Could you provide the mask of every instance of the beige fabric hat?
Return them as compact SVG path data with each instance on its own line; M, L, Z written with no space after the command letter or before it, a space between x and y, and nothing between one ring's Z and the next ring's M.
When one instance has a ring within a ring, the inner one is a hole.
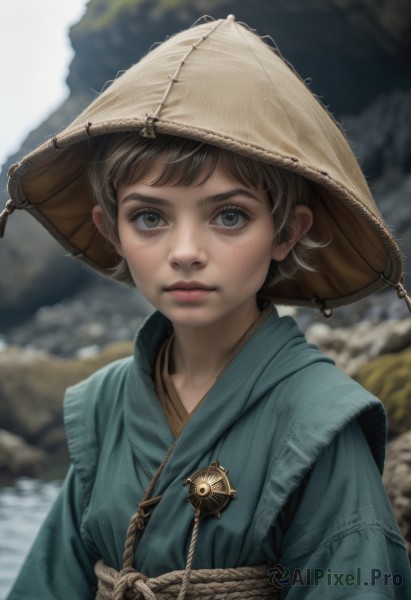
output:
M315 255L317 273L298 272L294 279L278 283L269 290L276 303L316 306L327 309L355 301L389 284L404 295L402 259L399 248L382 220L357 162L343 135L329 114L279 54L252 31L239 23L230 15L227 19L204 22L174 36L158 46L118 78L77 118L65 129L10 168L9 183L10 200L3 214L4 218L16 208L29 210L69 252L106 276L119 259L115 252L101 236L91 221L92 202L86 179L90 137L113 132L136 131L149 138L164 133L206 142L293 171L311 180L317 198L313 233L315 238L332 241Z

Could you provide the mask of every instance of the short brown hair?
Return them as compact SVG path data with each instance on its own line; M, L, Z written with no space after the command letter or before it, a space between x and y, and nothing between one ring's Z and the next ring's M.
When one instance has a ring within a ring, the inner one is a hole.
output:
M280 243L289 237L293 210L297 204L307 205L313 210L313 199L309 182L301 176L276 166L260 162L208 144L174 136L160 135L154 139L145 139L135 132L103 135L91 140L92 157L89 169L89 178L95 202L101 207L106 230L117 236L117 188L122 183L135 183L141 179L154 161L161 155L164 160L162 173L149 183L154 186L159 186L169 183L186 186L205 181L211 176L219 160L223 160L234 177L242 184L267 191L272 207L272 212L275 228L274 242ZM271 285L283 279L292 278L297 269L315 270L307 259L307 251L322 246L305 233L282 262L272 262L265 285ZM121 259L113 271L113 277L126 283L134 284L126 260Z

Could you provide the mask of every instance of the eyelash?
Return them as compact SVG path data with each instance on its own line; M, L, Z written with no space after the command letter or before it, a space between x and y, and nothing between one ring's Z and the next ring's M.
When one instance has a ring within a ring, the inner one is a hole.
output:
M164 220L160 213L157 210L146 208L138 210L130 215L129 221L135 225L139 232L144 235L148 235L152 234L158 230L158 226L151 228L143 228L136 223L138 218L148 214L156 215L160 217L160 219Z
M230 227L219 226L226 230L234 232L243 229L250 220L251 222L251 218L243 208L237 206L229 205L220 209L216 215L213 219L214 222L217 218L225 213L234 212L241 216L243 220L240 226Z
M243 220L239 226L229 227L225 227L222 225L216 225L228 232L236 232L243 229L246 225L252 219L242 207L232 205L228 205L219 209L216 215L212 219L212 224L220 216L230 212L234 212L241 216ZM130 223L134 223L140 234L145 235L152 235L156 233L161 226L156 226L152 228L148 228L140 227L137 223L138 218L146 214L151 214L159 216L161 220L165 221L160 212L154 209L142 208L130 215L129 220Z

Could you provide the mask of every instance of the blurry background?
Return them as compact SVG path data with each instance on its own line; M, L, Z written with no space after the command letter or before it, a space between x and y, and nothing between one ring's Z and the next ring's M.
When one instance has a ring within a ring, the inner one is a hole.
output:
M100 92L105 84L144 55L152 44L190 25L205 12L218 19L231 13L264 35L268 34L346 130L384 216L396 236L406 257L411 256L411 5L407 0L191 0L15 0L0 3L0 71L2 75L0 157L0 211L7 199L7 166L60 130ZM149 307L135 292L102 280L65 256L63 251L33 219L19 210L9 219L5 238L0 243L0 484L7 485L0 494L0 541L0 556L0 598L28 542L17 533L25 512L41 514L59 486L18 479L23 476L48 480L63 476L67 461L61 411L63 389L112 359L130 352L130 341ZM338 311L329 321L306 309L293 312L309 338L335 359L340 367L382 398L389 412L391 444L385 479L404 534L411 541L406 514L411 504L411 468L407 462L411 447L411 323L406 308L392 289ZM10 506L21 502L21 512L10 511Z

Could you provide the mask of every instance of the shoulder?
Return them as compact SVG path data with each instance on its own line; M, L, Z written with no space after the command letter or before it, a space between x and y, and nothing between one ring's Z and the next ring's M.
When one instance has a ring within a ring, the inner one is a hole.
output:
M404 545L379 473L362 430L355 420L338 434L319 456L311 471L298 508L284 539L283 545L285 552L283 558L287 563L311 561L327 565L327 557L332 556L335 564L344 564L351 570L354 560L358 567L366 566L377 568L390 567L381 562L389 555L391 561L401 561L406 557ZM352 564L346 563L349 556Z
M256 400L263 399L259 406L270 425L273 421L271 415L275 415L272 439L272 465L274 469L284 464L285 472L289 470L288 465L294 465L300 476L313 465L319 455L351 421L358 419L378 467L382 469L385 450L386 431L385 412L381 402L361 386L337 368L331 359L325 355L313 344L308 342L292 317L278 317L275 312L263 325L248 345L248 351L239 363L236 374L243 368L248 374L247 364L255 366L255 375L253 381L253 395Z
M100 444L109 423L111 428L123 418L125 389L130 372L133 368L133 357L128 357L116 361L100 369L89 377L66 390L64 401L64 421L70 458L83 486L83 490L86 500L89 496L91 482L93 478L98 460Z
M118 392L125 386L131 370L133 366L133 357L128 357L113 362L103 367L87 378L76 384L66 389L64 401L64 409L65 425L70 429L72 422L79 418L90 418L93 414L97 417L97 413L101 414L103 411L105 418L107 412L113 411L121 401Z
M320 351L314 344L308 342L302 332L296 331L288 344L283 347L280 357L277 357L273 365L285 374L272 391L275 402L276 416L284 424L280 429L287 433L291 440L307 455L312 454L314 460L324 448L328 446L338 433L354 420L358 420L379 469L382 470L385 452L386 434L386 417L384 408L380 400L335 366L334 362ZM280 319L287 322L288 327L293 327L293 319Z
M287 500L317 463L320 457L332 456L333 449L342 447L343 441L355 435L356 447L366 445L366 450L372 457L376 471L382 471L385 453L386 433L386 420L385 411L381 402L356 382L340 371L329 361L323 360L318 350L302 338L281 356L286 376L271 389L269 403L275 416L275 439L268 472L266 493L260 502L259 529L261 535L268 530ZM291 367L289 359L291 354L295 359Z

